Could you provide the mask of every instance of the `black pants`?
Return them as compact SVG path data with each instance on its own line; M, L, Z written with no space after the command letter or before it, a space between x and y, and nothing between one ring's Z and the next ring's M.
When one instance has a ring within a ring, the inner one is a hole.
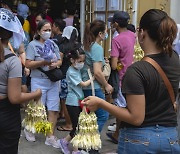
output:
M18 152L18 146L21 130L21 123L20 110L20 106L18 105L12 105L9 101L8 99L2 99L4 100L0 100L0 154L17 154Z
M75 135L76 129L78 122L79 115L81 111L81 108L78 106L74 106L66 105L67 109L68 112L72 123L72 128L73 128L71 132L70 133L71 138L73 138Z

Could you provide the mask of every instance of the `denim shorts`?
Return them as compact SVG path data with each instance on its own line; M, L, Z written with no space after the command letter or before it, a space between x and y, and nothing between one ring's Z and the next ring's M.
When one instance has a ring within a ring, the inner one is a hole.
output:
M99 109L95 111L95 113L97 117L97 121L99 128L98 127L99 131L100 132L101 132L103 128L104 124L105 124L109 117L109 113L101 108L99 108ZM101 89L95 89L95 94L96 96L105 100L105 96ZM85 97L90 96L92 96L92 90L88 90L90 89L86 90L83 90L84 94Z
M31 78L31 91L35 91L37 89L41 89L42 91L42 95L41 100L45 106L46 106L48 111L59 111L59 100L60 102L59 95L59 81L55 82L50 81L49 79L35 78Z
M165 127L157 125L156 126L139 128L124 128L120 130L119 140L118 149L118 154L148 154L146 153L153 154L179 154L180 152L180 145L178 144L178 140L176 127Z

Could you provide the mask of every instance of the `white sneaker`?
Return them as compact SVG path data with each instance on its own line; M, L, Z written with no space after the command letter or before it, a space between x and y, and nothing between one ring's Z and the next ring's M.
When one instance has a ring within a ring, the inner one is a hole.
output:
M30 132L25 129L24 128L24 132L26 140L31 142L35 142L36 141L35 138L34 134Z
M59 142L55 136L50 136L52 137L46 137L45 145L46 143L46 145L50 145L54 147L55 148L60 148Z
M116 124L112 124L114 125L109 125L108 128L109 131L116 131Z
M79 151L82 153L80 154L89 154L89 153L83 150Z

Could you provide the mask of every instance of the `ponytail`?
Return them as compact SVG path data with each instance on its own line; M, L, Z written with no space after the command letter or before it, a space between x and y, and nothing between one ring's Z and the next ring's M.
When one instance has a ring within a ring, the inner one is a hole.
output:
M86 25L84 35L83 41L84 49L87 51L89 51L92 43L96 41L97 35L98 37L99 32L104 32L106 28L106 25L104 21L100 20L95 20L91 23Z
M140 29L148 30L147 31L147 32L149 36L152 40L156 42L156 46L164 53L168 54L170 57L172 54L173 50L172 46L173 42L176 37L177 31L177 26L175 22L172 18L169 17L167 13L161 10L157 9L150 9L143 15L140 21Z
M90 45L91 47L92 42L95 42L95 37L91 31L90 28L90 23L88 23L85 28L83 42L84 47L85 51L89 51L90 49Z
M158 35L159 37L157 41L157 46L161 48L162 48L162 52L167 53L165 54L169 54L169 56L171 56L173 51L172 45L174 40L176 37L177 32L177 28L176 24L174 20L167 16L163 19L162 20L159 27L158 31Z

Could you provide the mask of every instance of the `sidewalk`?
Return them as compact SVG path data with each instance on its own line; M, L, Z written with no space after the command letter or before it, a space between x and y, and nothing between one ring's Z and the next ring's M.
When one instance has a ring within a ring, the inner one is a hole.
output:
M60 154L62 153L60 149L57 149L50 146L48 146L44 144L45 140L45 136L41 135L42 134L37 134L36 137L36 142L29 142L25 139L23 129L21 132L21 136L19 146L19 150L18 154ZM102 148L100 151L101 154L115 154L116 152L117 146L118 145L111 142L106 135L107 130L107 126L112 123L115 122L115 118L110 117L110 118L107 122L101 134L102 140ZM66 136L69 133L66 131L58 131L56 130L55 134L58 138L62 138ZM63 121L60 121L58 124L58 125L63 123Z

